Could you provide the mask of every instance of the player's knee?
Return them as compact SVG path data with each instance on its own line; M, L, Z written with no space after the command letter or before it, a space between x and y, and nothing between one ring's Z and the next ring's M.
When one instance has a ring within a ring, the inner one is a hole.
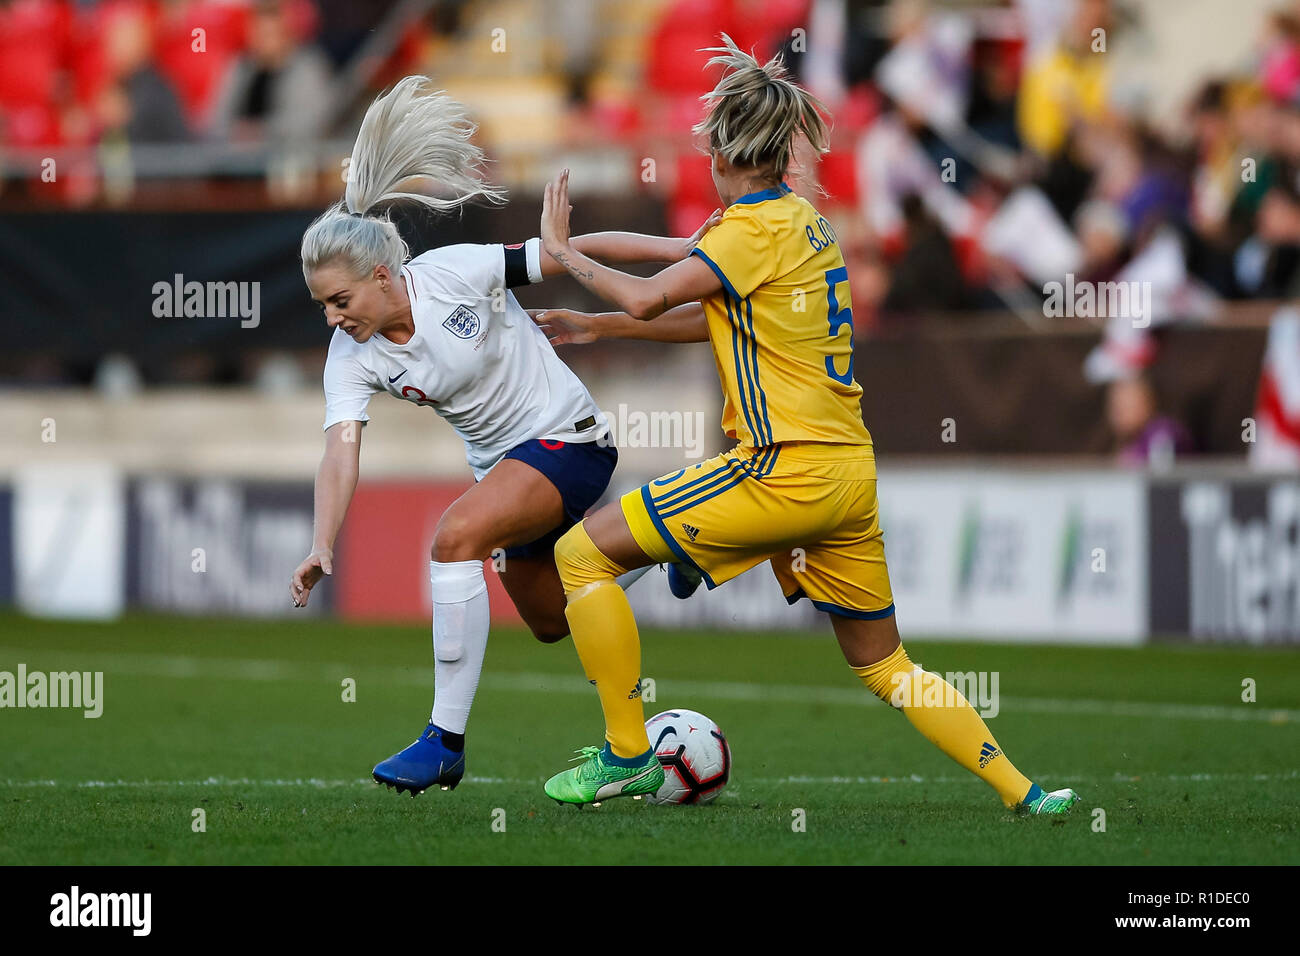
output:
M566 594L582 584L574 584L582 576L582 569L586 563L585 554L587 550L594 547L582 524L578 523L557 540L554 550L554 556L556 567Z
M546 644L551 644L559 642L569 635L569 631L567 623L561 628L540 629L535 627L531 629L535 638L540 642Z
M431 559L438 562L452 562L473 560L484 556L482 545L476 532L471 523L452 514L445 514L435 529L431 550Z
M566 595L594 583L615 578L625 570L613 562L600 551L590 537L583 523L579 523L564 534L556 544L554 553L556 565Z
M912 685L925 673L909 657L900 643L893 651L882 659L863 666L851 666L854 671L873 694L882 700L897 708L913 700L913 691L919 701L921 687Z

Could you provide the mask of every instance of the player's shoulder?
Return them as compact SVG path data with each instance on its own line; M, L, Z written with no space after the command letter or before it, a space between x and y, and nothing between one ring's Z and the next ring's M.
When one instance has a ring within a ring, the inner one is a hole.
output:
M430 249L408 262L406 267L415 285L418 297L428 300L455 300L467 297L480 298L488 293L489 289L502 281L505 268L503 246L495 244L456 243Z
M779 200L770 201L761 204L760 220L769 233L778 236L787 234L791 229L802 232L806 223L815 223L821 216L809 200L785 187L785 191Z
M794 218L816 220L823 217L815 205L805 197L792 193L788 196L790 202L784 205L788 215Z
M714 250L721 254L734 253L742 248L752 252L758 252L770 245L771 229L757 205L749 205L738 201L727 207L718 223L702 237L698 247L703 251Z
M495 263L502 255L502 246L498 244L455 243L432 248L411 259L406 265L413 271L427 273L449 272L455 274L473 266L479 266L487 262Z
M749 204L739 200L727 207L724 211L718 226L730 226L734 228L752 228L763 223L761 204Z

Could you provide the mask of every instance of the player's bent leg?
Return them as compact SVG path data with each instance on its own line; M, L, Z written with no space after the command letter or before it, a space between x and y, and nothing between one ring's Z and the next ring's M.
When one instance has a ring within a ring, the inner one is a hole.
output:
M557 643L569 635L569 627L565 613L566 600L560 578L554 562L552 546L544 557L536 555L507 556L499 573L504 587L523 620L538 641L544 643ZM616 583L625 591L654 566L647 565L617 576Z
M1017 770L1004 753L978 712L961 693L938 674L921 670L910 660L900 641L894 614L876 618L854 618L839 614L831 614L834 630L849 666L875 695L902 712L914 727L948 756L994 788L1006 806L1038 814L1054 815L1067 812L1078 798L1072 789L1047 793Z
M833 629L845 659L852 668L866 667L886 659L900 647L901 641L897 627L895 615L891 612L881 617L873 619L855 619L835 613L831 614Z
M483 563L495 547L538 538L564 520L563 506L558 491L544 475L519 461L505 460L449 507L436 529L431 554L432 639L435 661L435 698L427 727L412 744L373 768L374 780L414 795L434 786L452 790L465 775L465 728L481 674L489 630L489 607Z
M565 518L564 504L559 491L545 475L525 463L512 459L503 459L481 480L459 497L444 513L436 527L430 557L435 561L450 562L487 559L495 548L523 544L541 537L561 524Z
M524 622L530 629L537 640L543 643L556 643L569 635L569 627L565 614L565 598L561 581L551 553L544 556L538 555L506 557L500 572L501 581Z
M612 562L628 571L673 560L671 552L663 545L657 550L635 536L630 528L621 502L614 502L597 510L585 518L582 523L593 545ZM557 546L557 568L560 566ZM562 581L565 576L561 568ZM566 593L570 590L566 582Z
M435 700L425 731L411 745L372 768L373 779L401 791L408 790L414 795L435 786L453 790L465 774L465 729L482 668L489 628L489 605L481 560L430 563L435 669Z
M663 771L647 739L640 695L640 647L636 624L627 598L614 579L631 569L654 563L633 538L617 504L605 508L568 531L556 544L555 561L568 600L566 614L577 651L588 679L596 686L607 726L605 747L578 750L580 765L551 777L545 785L546 794L561 802L584 804L614 797L655 792L663 782Z

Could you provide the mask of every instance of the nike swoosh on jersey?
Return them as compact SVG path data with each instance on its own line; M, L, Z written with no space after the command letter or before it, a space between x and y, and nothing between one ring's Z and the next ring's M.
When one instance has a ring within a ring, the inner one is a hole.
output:
M389 384L394 383L405 374L407 370L403 369L398 375L393 377L389 378Z

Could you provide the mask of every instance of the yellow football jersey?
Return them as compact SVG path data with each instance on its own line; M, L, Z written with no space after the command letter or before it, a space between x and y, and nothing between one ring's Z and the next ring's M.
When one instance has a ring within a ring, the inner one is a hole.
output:
M847 272L833 228L810 203L784 186L749 194L735 201L693 250L721 279L723 290L703 300L713 353L725 396L722 424L725 433L747 446L759 448L794 441L871 446L871 437L863 422L860 405L862 390L853 377L853 325Z

